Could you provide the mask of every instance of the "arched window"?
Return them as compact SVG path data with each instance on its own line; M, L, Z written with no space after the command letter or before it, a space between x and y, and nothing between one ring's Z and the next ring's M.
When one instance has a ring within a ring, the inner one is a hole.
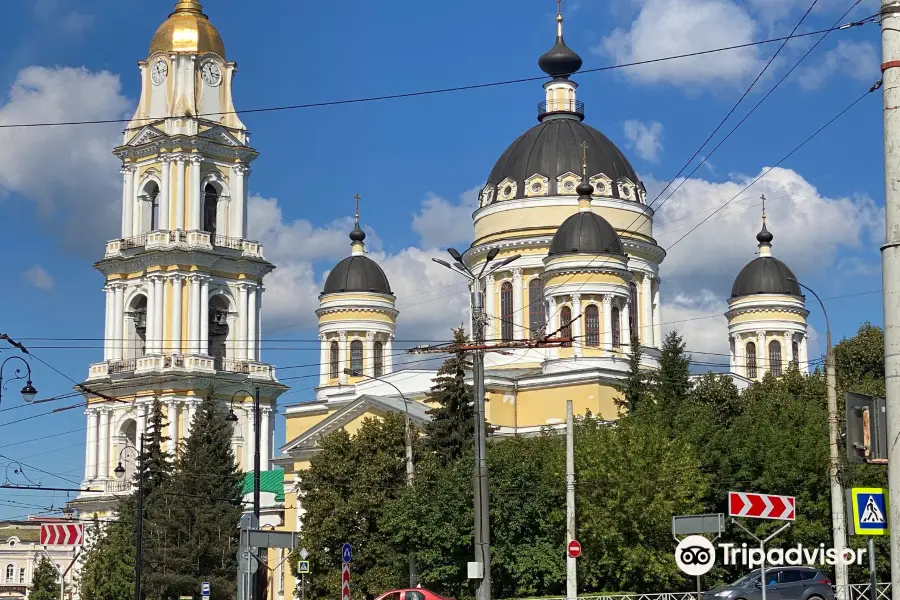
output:
M350 369L352 374L356 376L361 376L363 371L363 343L359 340L352 340L350 347L351 354L350 361Z
M383 352L383 343L380 341L376 341L374 344L374 377L380 377L384 374L383 371L383 363L384 359Z
M211 241L215 243L214 237L216 232L216 225L217 207L219 198L215 187L211 184L206 184L204 191L203 220L203 230L211 234Z
M630 292L629 309L629 331L630 339L638 338L638 312L637 287L635 283L631 282L629 285Z
M333 341L330 346L330 379L337 379L339 376L339 362L340 364L339 356L340 352L339 345L336 341Z
M511 341L513 338L513 295L512 284L509 282L504 282L501 287L500 301L501 307L501 336L503 341Z
M792 341L792 362L795 367L799 368L799 345L797 341Z
M541 337L545 333L546 317L546 312L544 298L544 285L542 279L537 278L530 280L529 287L529 328L532 339Z
M6 570L6 583L14 583L15 569L15 564L8 564Z
M561 328L560 335L564 338L571 338L572 332L571 324L572 316L571 308L567 306L563 306L560 312L560 322ZM572 343L564 343L563 347L570 347Z
M141 198L143 202L142 209L142 224L143 233L155 231L161 228L159 221L159 201L160 191L158 186L155 182L151 181L144 186Z
M584 311L585 325L585 346L598 347L600 343L599 312L598 307L594 304L589 304Z
M749 342L746 346L746 363L747 377L754 380L757 376L756 351L756 347L753 342Z
M612 307L610 319L611 319L612 342L612 346L615 350L621 347L621 324L620 311L618 307Z
M777 341L774 340L769 343L769 371L774 377L778 377L782 375L782 359L781 344Z

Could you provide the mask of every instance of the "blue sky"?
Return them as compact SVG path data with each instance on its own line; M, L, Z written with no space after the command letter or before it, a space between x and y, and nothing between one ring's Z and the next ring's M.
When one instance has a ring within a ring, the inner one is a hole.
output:
M438 340L465 318L465 285L429 261L446 246L470 243L473 195L507 145L535 122L536 105L544 96L539 81L479 90L344 106L244 115L260 155L251 174L251 229L279 268L267 284L264 332L270 340L263 356L280 368L317 362L313 312L324 272L347 253L353 194L360 193L370 249L389 274L401 311L400 340ZM237 109L312 103L538 76L537 59L553 43L555 3L547 0L370 3L356 0L321 3L216 1L205 6L240 70L234 85ZM665 324L682 330L697 360L727 363L724 318L702 318L722 313L731 283L739 268L754 257L760 193L766 192L775 252L825 298L881 289L878 247L884 235L881 97L872 94L784 164L671 249L662 267ZM108 152L119 140L120 125L0 130L0 221L4 225L0 330L25 341L36 355L73 380L85 378L88 364L102 358L103 280L91 267L117 226L120 197L116 159ZM139 94L136 61L145 57L151 36L170 11L172 1L138 2L38 0L7 6L7 22L16 23L0 41L0 124L129 117ZM772 44L699 58L576 76L589 121L626 151L654 198L714 128L779 46ZM877 81L880 29L872 24L832 34L656 214L656 238L666 248ZM566 39L590 68L764 39L789 33L812 0L567 0ZM15 383L5 392L0 412L0 453L31 465L32 479L50 486L67 482L34 470L42 469L80 482L83 473L84 417L79 408L14 424L49 407L23 407ZM881 296L875 293L828 301L836 337L851 335L864 320L881 323ZM791 41L721 133L725 133L790 68L817 37ZM4 502L59 506L66 494L0 492L0 516L21 516L34 510ZM800 31L828 28L852 2L848 0L820 0ZM69 392L72 381L34 360L34 382L43 397ZM285 403L311 398L316 367L280 370L292 388ZM869 17L877 8L866 0L847 19ZM817 338L824 327L819 308L810 306ZM276 444L283 443L283 424L278 423Z

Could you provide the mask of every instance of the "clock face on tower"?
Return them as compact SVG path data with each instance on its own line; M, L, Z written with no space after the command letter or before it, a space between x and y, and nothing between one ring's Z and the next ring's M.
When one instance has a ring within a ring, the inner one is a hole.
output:
M159 59L153 66L151 69L151 80L154 85L159 85L166 79L168 68L167 64L164 59Z
M218 64L212 61L203 64L201 70L201 77L206 84L212 87L218 86L221 81L221 73Z

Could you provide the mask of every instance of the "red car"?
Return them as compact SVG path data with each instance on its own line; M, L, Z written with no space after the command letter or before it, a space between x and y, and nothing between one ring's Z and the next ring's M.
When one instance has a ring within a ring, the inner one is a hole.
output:
M406 589L393 590L379 596L376 600L454 600L456 599L444 597L429 590L422 588L408 588Z

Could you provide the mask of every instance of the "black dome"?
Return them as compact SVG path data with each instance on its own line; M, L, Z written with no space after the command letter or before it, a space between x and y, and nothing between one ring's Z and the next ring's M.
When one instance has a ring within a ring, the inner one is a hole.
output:
M378 264L366 256L351 256L340 261L329 274L324 287L323 294L346 292L370 292L388 294L392 293L386 276Z
M612 254L624 255L622 244L616 231L607 221L597 214L587 211L583 211L574 214L566 219L559 227L552 240L548 255L555 255L575 253Z
M758 257L746 265L740 272L734 282L731 294L731 298L757 294L784 294L796 296L802 296L801 287L794 281L790 281L789 278L796 279L795 275L785 263L773 257Z
M566 45L562 36L558 36L555 44L552 48L539 58L538 64L542 71L553 77L567 77L578 71L581 67L583 62L580 56Z
M537 173L549 178L550 195L559 195L556 178L569 172L582 173L583 150L582 143L586 142L588 146L588 176L603 173L615 181L625 176L636 185L639 181L636 172L621 151L601 132L583 123L578 118L554 118L546 120L527 131L509 146L496 163L488 178L488 186L498 186L506 177L518 183L516 198L525 198L525 179ZM612 186L613 197L618 197L618 186Z

